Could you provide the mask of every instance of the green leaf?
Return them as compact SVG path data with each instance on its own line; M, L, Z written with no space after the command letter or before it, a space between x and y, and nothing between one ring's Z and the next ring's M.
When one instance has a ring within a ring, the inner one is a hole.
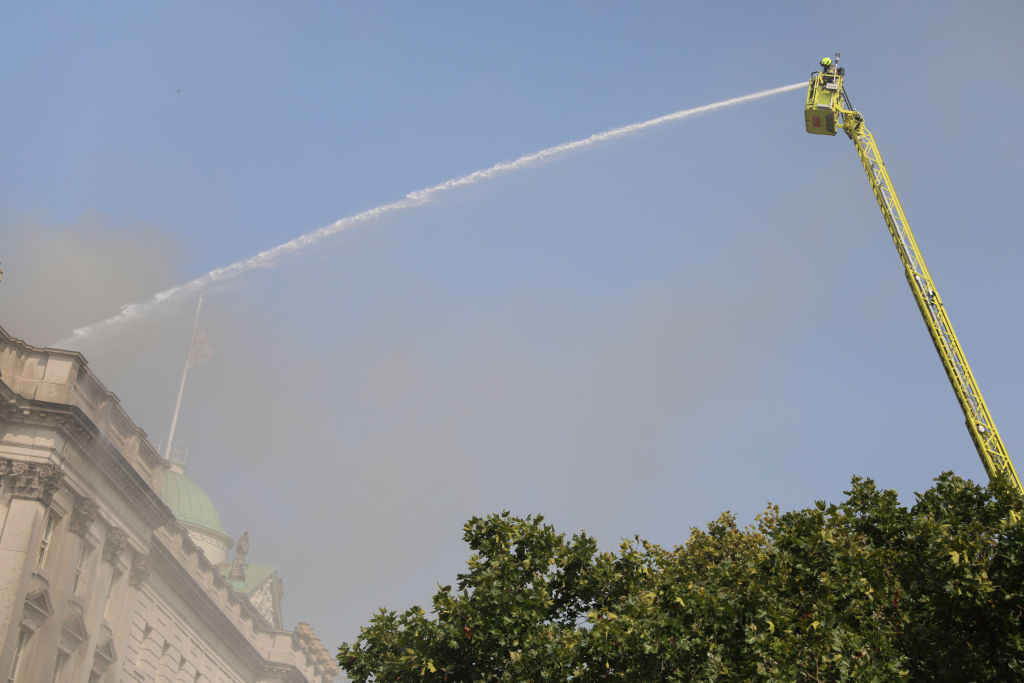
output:
M725 514L668 550L638 538L624 542L616 552L599 553L594 539L581 532L567 537L535 517L517 518L507 512L469 520L464 535L472 555L452 586L440 585L429 612L417 607L401 613L380 609L354 642L338 647L338 663L352 681L416 680L442 671L451 680L588 680L605 677L621 680L804 680L809 672L823 680L1024 680L1024 647L1019 606L1024 603L1024 525L1006 523L1011 511L1023 508L1014 491L981 486L945 473L907 509L894 492L880 489L869 479L854 479L844 501L787 512L770 506L753 528L739 528L733 515Z

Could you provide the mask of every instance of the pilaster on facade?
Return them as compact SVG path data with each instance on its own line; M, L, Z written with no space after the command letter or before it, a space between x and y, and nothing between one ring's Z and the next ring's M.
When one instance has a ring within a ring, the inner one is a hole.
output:
M95 574L90 574L88 587L85 591L86 612L84 621L89 634L81 659L81 670L88 673L90 677L102 677L116 658L116 648L113 641L113 630L110 623L106 621L107 605L114 587L114 581L119 570L115 563L106 561L108 541L127 543L127 538L121 538L118 528L104 524L107 528L105 539L94 546L103 550L93 550L92 570Z
M48 504L60 483L60 471L52 467L16 461L3 468L8 472L0 484L0 500L4 505L3 523L0 529L0 578L2 585L0 592L0 669L14 658L19 645L23 646L50 618L55 608L46 579L34 573L39 544L42 536Z

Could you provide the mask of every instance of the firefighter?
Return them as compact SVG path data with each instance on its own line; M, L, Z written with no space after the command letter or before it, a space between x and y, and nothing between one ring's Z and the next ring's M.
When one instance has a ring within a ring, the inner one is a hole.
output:
M828 57L821 58L820 64L822 68L822 76L824 82L835 82L836 69L832 60Z

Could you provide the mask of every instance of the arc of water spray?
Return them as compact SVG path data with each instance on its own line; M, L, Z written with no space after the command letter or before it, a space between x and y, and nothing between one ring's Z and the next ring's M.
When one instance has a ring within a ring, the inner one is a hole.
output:
M179 299L191 293L204 290L209 285L236 277L253 269L274 265L282 256L299 251L333 235L372 221L388 213L425 204L436 195L524 168L595 144L630 135L649 128L805 87L807 83L799 82L679 111L645 121L607 130L582 139L557 145L429 187L408 193L404 199L378 206L338 220L333 223L302 235L251 257L214 270L193 280L157 293L147 302L125 305L118 314L93 324L74 329L71 336L57 343L58 347L69 347L84 339L142 316L164 303Z

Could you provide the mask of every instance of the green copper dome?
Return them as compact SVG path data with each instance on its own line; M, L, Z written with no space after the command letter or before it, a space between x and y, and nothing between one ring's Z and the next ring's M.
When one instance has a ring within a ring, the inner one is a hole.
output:
M165 473L162 495L163 502L168 506L176 518L182 523L213 532L222 536L230 541L230 537L220 524L218 513L206 493L195 483L183 475L171 470Z

